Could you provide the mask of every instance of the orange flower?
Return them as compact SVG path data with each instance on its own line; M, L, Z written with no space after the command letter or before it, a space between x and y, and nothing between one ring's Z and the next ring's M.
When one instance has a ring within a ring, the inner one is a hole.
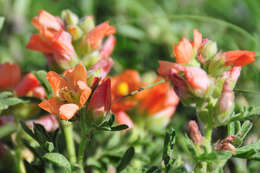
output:
M72 118L80 108L81 107L85 104L89 97L91 92L91 90L87 85L87 74L85 69L83 65L79 64L78 65L72 68L65 71L64 73L64 77L59 76L56 72L50 71L46 76L51 86L56 97L53 97L48 100L45 100L39 104L40 107L45 110L53 114L59 115L61 119L66 120L68 120Z
M21 76L21 72L19 66L17 64L3 63L5 64L0 64L0 91L10 88L12 88L17 85L20 80Z
M28 92L33 90L35 88L40 85L39 81L38 80L32 73L28 73L28 74L24 76L22 81L16 86L14 90L15 90L17 97L21 97L25 96Z
M228 66L244 66L249 64L255 61L255 52L244 50L236 50L232 51L228 51L223 53L223 54L225 58L225 65Z
M179 99L178 97L171 87L169 82L165 82L165 83L160 84L153 87L147 90L140 92L138 95L141 101L139 107L141 112L145 112L149 114L147 115L153 115L159 112L169 108L172 108L173 111L168 115L167 115L169 118L173 114L175 110L177 105L178 105ZM156 82L162 80L162 79L163 78L159 77L154 81ZM141 98L140 96L141 94Z
M126 131L134 127L134 124L131 119L125 112L121 111L119 113L118 111L115 115L116 120L118 124L126 124L128 127L129 128L123 131Z
M112 100L114 101L119 98L126 95L140 87L140 84L141 80L139 75L137 71L127 69L129 70L126 70L118 76L112 77L111 80L111 86ZM112 111L115 112L126 110L133 107L136 103L136 99L133 99L133 97L129 97L119 101L112 105Z
M87 42L93 50L94 49L99 48L101 46L103 38L106 36L108 36L114 34L116 31L115 27L111 26L110 26L108 21L105 22L97 26L87 34L86 38L85 38Z
M114 36L112 35L110 35L105 42L102 47L100 51L98 52L101 54L102 58L107 58L112 54L114 47L116 43L116 40Z
M61 64L65 62L70 61L77 56L72 45L72 39L70 34L64 30L64 26L62 20L57 17L53 16L47 12L43 10L39 10L39 16L34 17L32 21L33 25L41 32L38 34L33 34L31 37L29 42L26 47L29 49L41 52L50 56L58 62L58 64Z
M176 62L179 64L188 64L193 57L193 49L195 48L197 50L201 47L202 41L202 34L195 29L193 33L193 42L191 43L187 38L183 38L178 44L173 46L174 54L176 57Z

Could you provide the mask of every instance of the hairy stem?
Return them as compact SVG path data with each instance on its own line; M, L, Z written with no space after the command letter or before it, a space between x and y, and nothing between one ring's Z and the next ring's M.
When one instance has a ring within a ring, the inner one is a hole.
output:
M69 156L69 159L71 163L76 163L76 155L74 142L73 137L73 124L71 122L63 120L61 120L61 123L64 131L65 139L67 147L67 151Z

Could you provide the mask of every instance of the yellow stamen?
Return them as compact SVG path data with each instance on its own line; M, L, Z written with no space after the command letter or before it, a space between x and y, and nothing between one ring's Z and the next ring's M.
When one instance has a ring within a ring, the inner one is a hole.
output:
M119 84L117 88L117 92L121 95L123 96L128 94L129 92L129 88L127 83L125 82L123 82Z

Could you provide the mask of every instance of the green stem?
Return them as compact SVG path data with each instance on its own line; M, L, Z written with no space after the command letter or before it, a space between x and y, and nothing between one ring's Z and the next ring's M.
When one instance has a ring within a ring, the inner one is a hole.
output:
M86 137L81 137L81 142L79 147L78 156L78 164L79 164L81 168L81 172L84 173L84 162L83 164L84 155L87 143L87 137L85 136Z
M205 133L206 143L207 152L211 152L212 149L211 144L212 133L213 129L210 127L206 127Z
M70 122L65 120L61 120L61 123L63 127L65 138L66 143L67 147L67 151L69 156L69 159L71 163L76 163L76 155L74 142L73 137L73 124Z
M15 151L16 161L16 168L18 169L16 169L18 173L26 173L25 167L22 159L21 151L18 147L18 145Z

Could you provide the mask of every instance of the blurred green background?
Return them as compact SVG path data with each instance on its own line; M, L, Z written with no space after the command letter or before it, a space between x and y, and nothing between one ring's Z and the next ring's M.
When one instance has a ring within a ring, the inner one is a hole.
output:
M47 69L45 58L39 53L25 49L31 34L36 32L31 23L31 19L38 14L39 9L43 9L59 17L63 9L69 9L81 17L91 14L94 16L97 24L107 20L117 28L117 44L112 56L115 62L112 74L118 73L127 68L135 69L142 73L149 71L156 71L158 66L158 60L161 59L172 61L172 46L178 42L183 36L191 38L193 29L197 28L202 33L204 38L217 41L219 49L223 50L242 49L256 51L256 62L244 68L236 89L236 93L238 106L260 105L260 62L258 58L260 54L260 0L219 0L215 1L211 0L41 0L0 0L0 15L5 17L4 27L0 32L0 63L8 61L17 63L21 66L24 73L34 70ZM186 109L180 106L173 120L176 128L182 128L186 118L189 119L194 118L194 112ZM255 129L251 136L260 135L259 130ZM256 128L260 121L255 119Z

